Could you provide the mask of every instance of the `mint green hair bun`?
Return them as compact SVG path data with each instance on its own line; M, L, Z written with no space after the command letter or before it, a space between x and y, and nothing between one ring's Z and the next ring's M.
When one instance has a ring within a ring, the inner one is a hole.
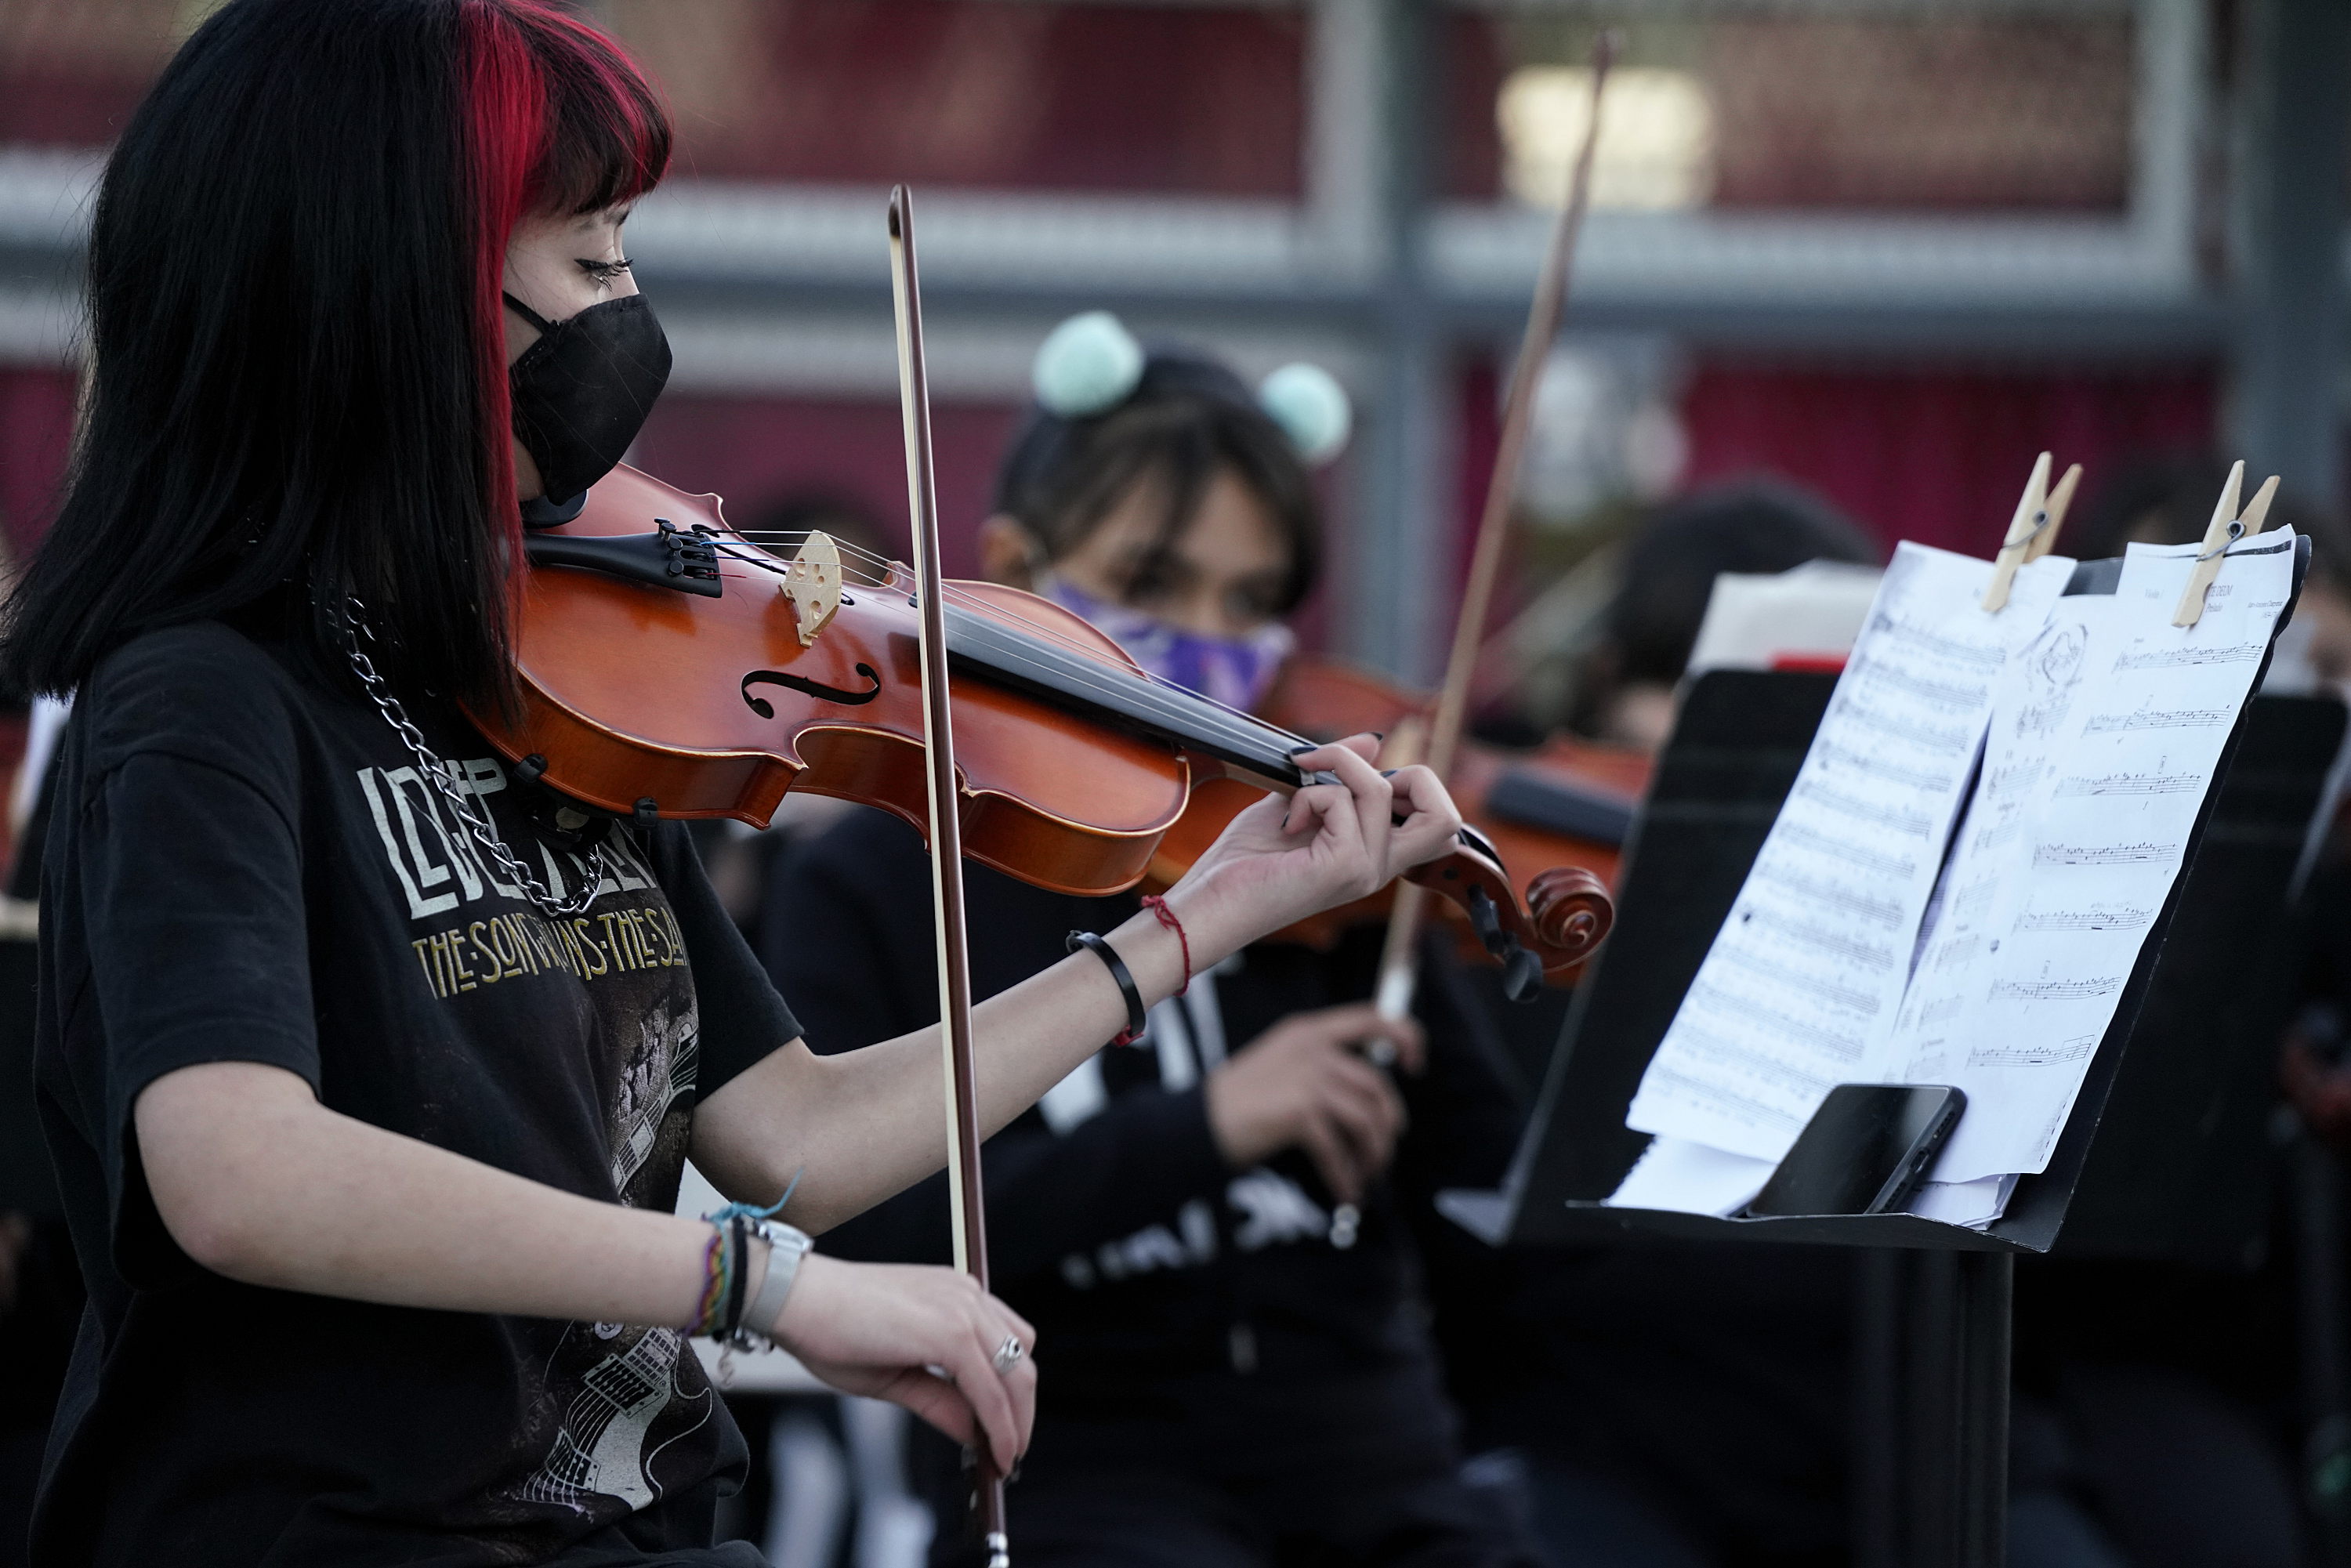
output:
M1060 323L1041 342L1032 367L1032 386L1040 406L1063 418L1084 418L1109 411L1132 394L1143 376L1145 356L1140 344L1112 312L1096 309L1071 317Z
M1352 428L1351 401L1335 378L1319 366L1297 361L1272 371L1260 385L1259 395L1261 407L1280 427L1303 459L1313 465L1327 463L1345 448Z

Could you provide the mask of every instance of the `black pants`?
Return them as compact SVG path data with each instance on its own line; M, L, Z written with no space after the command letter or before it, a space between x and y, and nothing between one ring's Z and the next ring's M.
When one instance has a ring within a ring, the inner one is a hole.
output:
M1013 1560L1023 1568L1541 1568L1505 1497L1443 1475L1403 1485L1335 1490L1314 1498L1210 1482L1166 1470L1102 1470L1024 1479L1010 1490L1009 1527ZM933 1553L934 1568L967 1568L985 1561L977 1542L945 1530Z

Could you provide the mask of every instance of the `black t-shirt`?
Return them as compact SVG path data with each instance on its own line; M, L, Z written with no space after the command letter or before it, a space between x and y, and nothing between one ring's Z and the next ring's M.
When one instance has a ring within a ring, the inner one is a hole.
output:
M111 655L85 686L62 746L44 888L37 1067L40 1107L91 1295L48 1453L33 1553L37 1563L534 1563L573 1551L604 1561L705 1561L714 1505L745 1464L741 1437L678 1331L396 1308L245 1286L194 1265L161 1224L138 1159L131 1109L143 1087L175 1068L222 1060L270 1063L301 1074L329 1108L572 1193L664 1212L674 1204L695 1103L799 1030L710 892L681 826L611 832L603 890L581 916L547 918L475 848L398 735L356 689L334 692L235 630L201 622L145 635ZM549 843L478 735L438 705L412 704L412 715L517 854L558 891L576 885L586 862Z
M1332 1244L1333 1203L1303 1154L1289 1150L1248 1171L1228 1168L1210 1133L1201 1082L1217 1063L1291 1013L1367 998L1382 939L1374 928L1329 952L1261 944L1156 1009L1138 1047L1106 1049L985 1145L993 1286L1040 1330L1040 1409L1026 1475L1169 1467L1217 1482L1277 1485L1301 1501L1448 1472L1456 1458L1451 1417L1424 1320L1418 1267L1437 1188L1496 1184L1516 1143L1517 1114L1490 1041L1440 955L1425 968L1420 1009L1431 1040L1428 1071L1398 1078L1411 1120L1392 1170L1365 1199L1352 1246ZM937 1016L929 873L919 836L892 816L862 810L789 857L771 885L762 956L808 1022L816 1050L849 1049L904 1032ZM1057 961L1071 928L1109 930L1135 911L1133 895L1096 900L1050 893L968 863L965 877L975 994L990 995ZM949 1245L944 1178L933 1178L827 1234L828 1251L879 1260L946 1261Z

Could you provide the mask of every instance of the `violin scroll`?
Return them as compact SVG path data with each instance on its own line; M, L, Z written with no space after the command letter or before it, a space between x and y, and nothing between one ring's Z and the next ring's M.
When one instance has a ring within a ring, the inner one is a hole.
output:
M1581 962L1606 937L1614 922L1614 905L1604 884L1590 871L1583 867L1559 866L1538 873L1527 888L1528 908L1538 937L1548 946L1565 956L1568 963Z

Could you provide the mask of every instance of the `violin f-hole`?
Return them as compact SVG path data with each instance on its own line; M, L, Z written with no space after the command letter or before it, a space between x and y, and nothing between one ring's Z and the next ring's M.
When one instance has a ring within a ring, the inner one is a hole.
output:
M775 708L767 699L754 695L750 689L755 684L780 685L817 699L849 706L861 706L873 701L883 690L882 679L872 666L861 661L854 665L855 673L871 682L870 688L862 692L837 687L788 673L770 670L754 670L742 678L739 688L747 705L764 720L775 718Z

